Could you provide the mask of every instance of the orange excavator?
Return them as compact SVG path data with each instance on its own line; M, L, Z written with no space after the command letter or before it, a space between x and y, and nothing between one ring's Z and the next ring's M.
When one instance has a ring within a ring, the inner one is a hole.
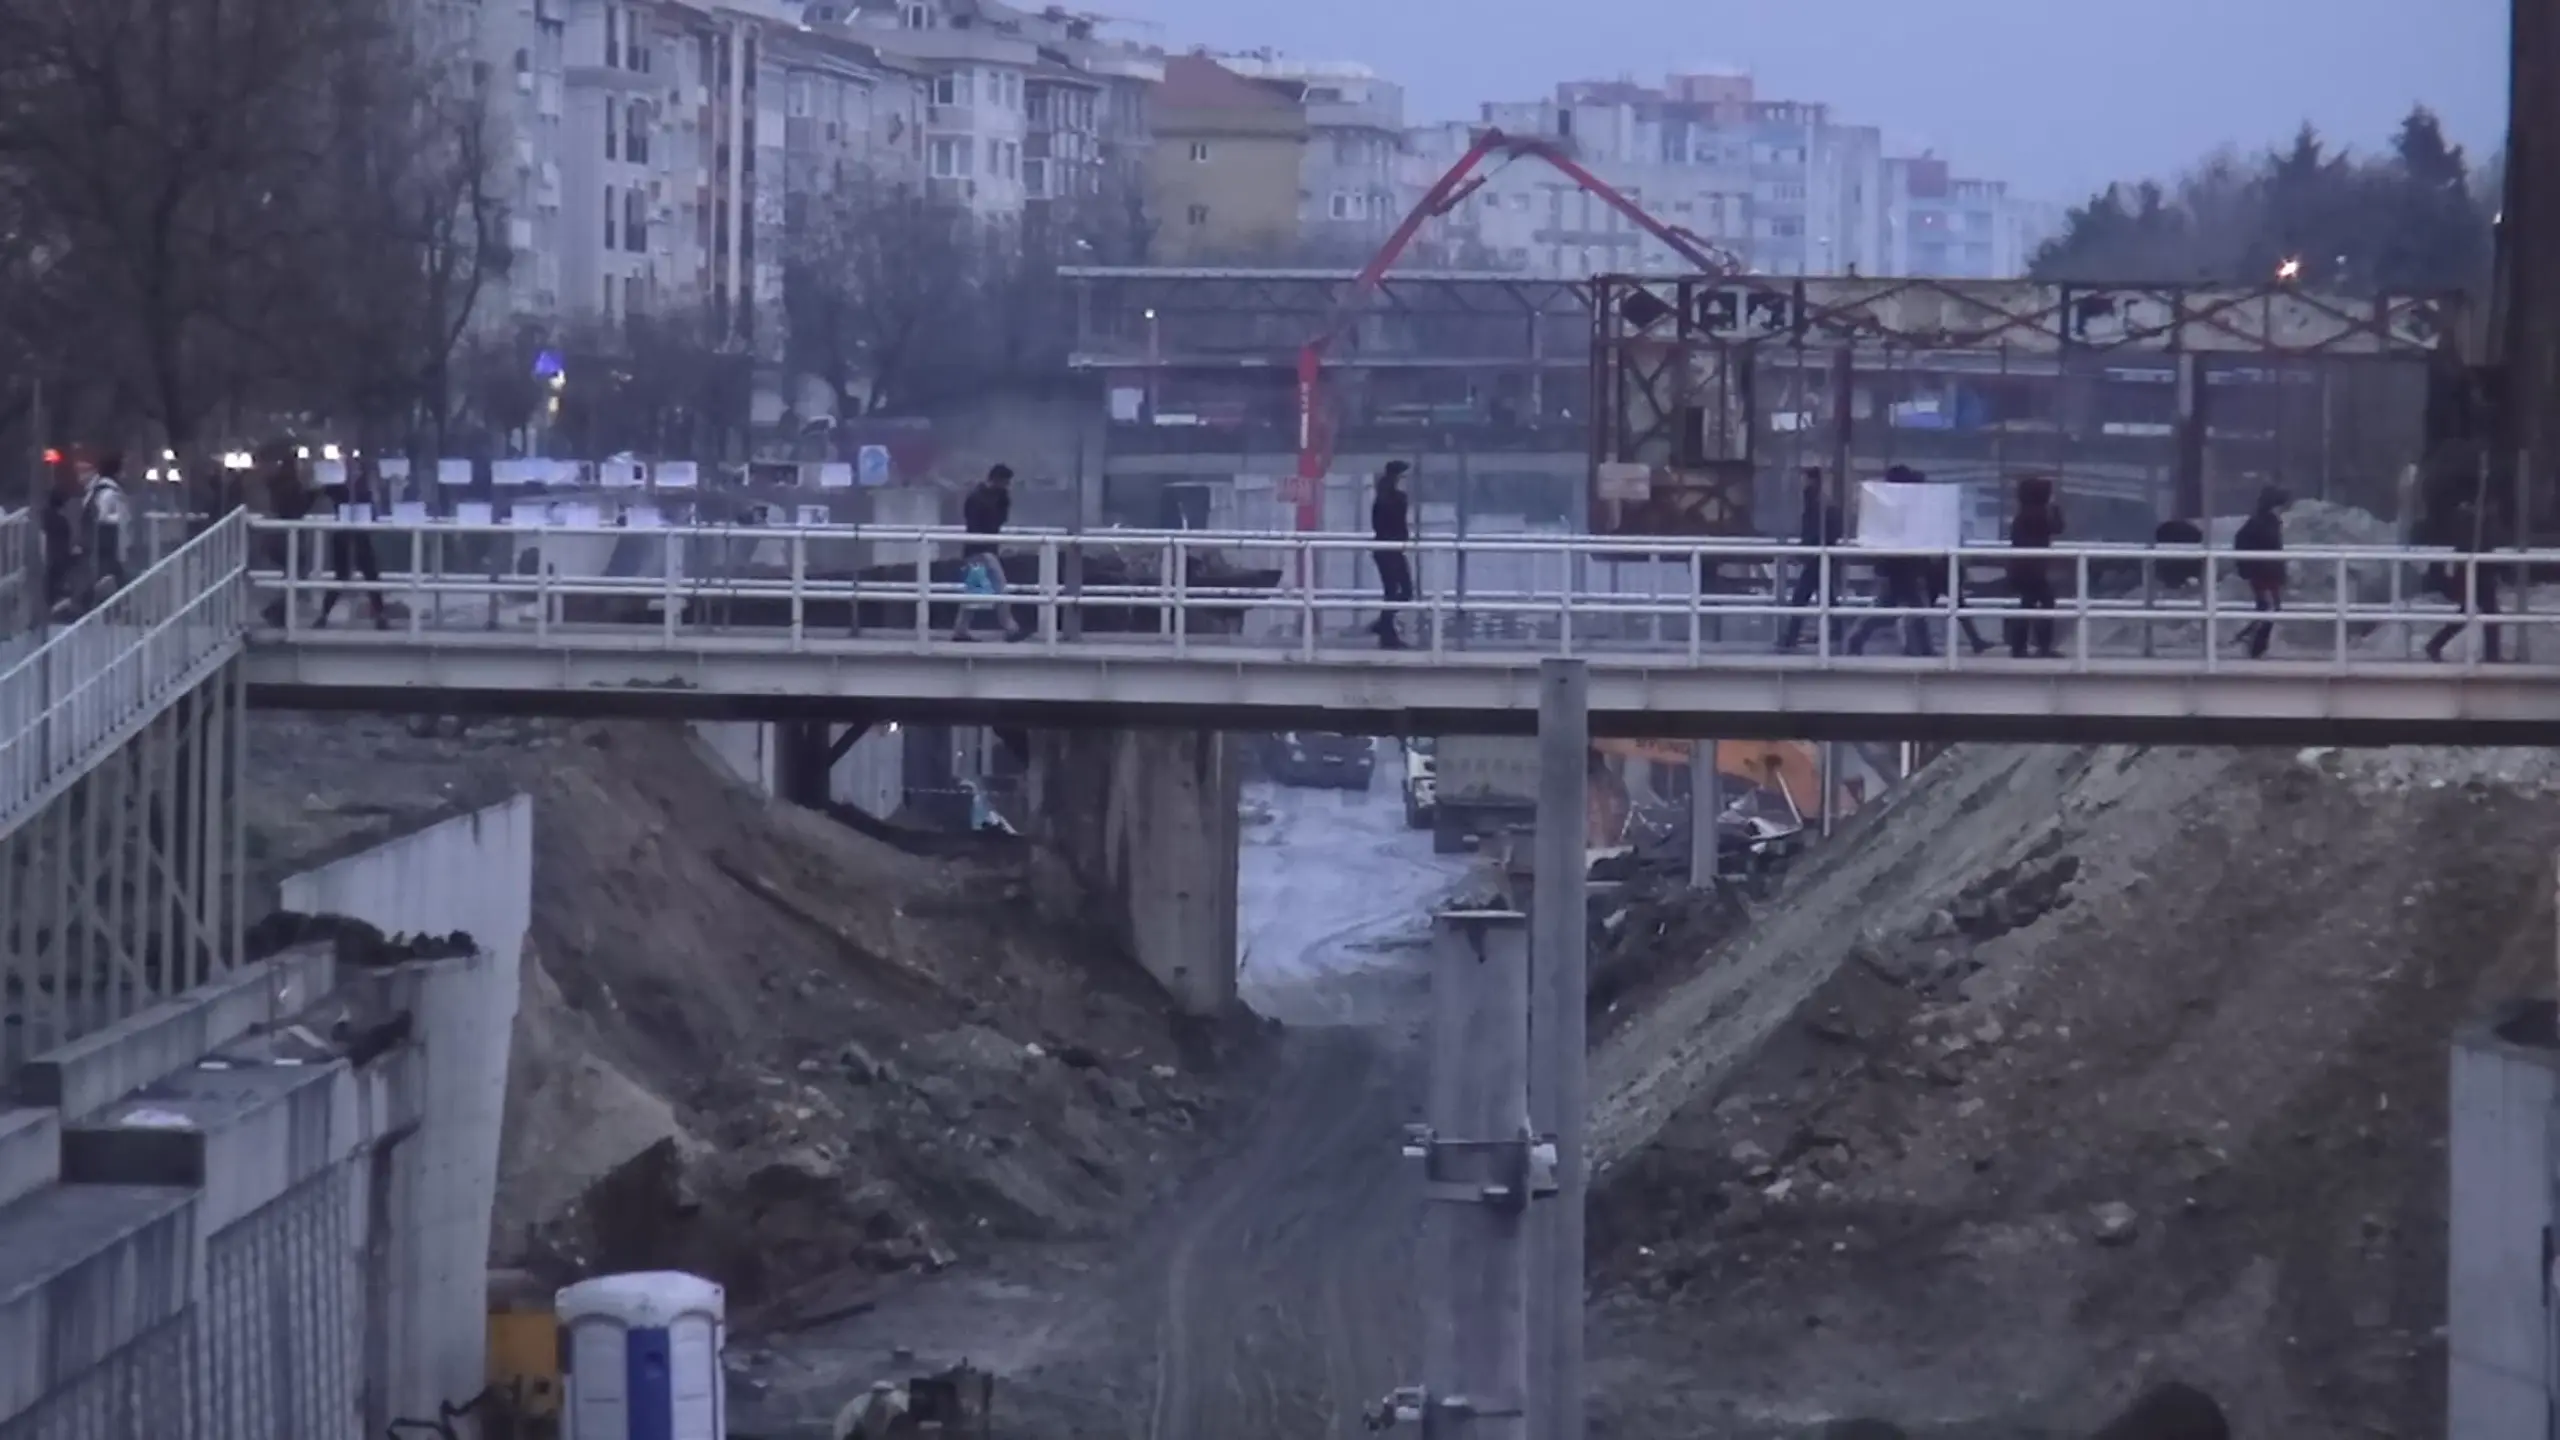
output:
M1321 405L1320 380L1327 351L1355 322L1367 301L1428 220L1447 214L1478 191L1490 175L1478 173L1488 160L1534 159L1542 162L1667 246L1702 274L1737 274L1744 268L1736 257L1688 230L1662 222L1547 140L1489 128L1478 135L1468 150L1431 186L1337 299L1322 326L1299 352L1297 377L1298 455L1294 495L1300 532L1321 528L1322 483L1333 458L1332 434Z

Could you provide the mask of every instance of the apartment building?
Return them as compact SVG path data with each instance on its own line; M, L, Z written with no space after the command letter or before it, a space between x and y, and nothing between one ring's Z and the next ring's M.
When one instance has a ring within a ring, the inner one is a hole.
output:
M806 9L813 25L831 25L876 50L887 62L919 71L926 87L922 169L927 184L989 222L1019 224L1033 207L1098 198L1117 175L1134 175L1142 157L1147 91L1161 76L1161 57L1098 35L1095 20L1056 9L1027 11L990 0L821 0Z
M1758 99L1748 75L1674 74L1661 88L1620 81L1567 82L1548 100L1486 104L1478 122L1421 132L1415 144L1440 164L1452 163L1485 127L1543 138L1658 219L1738 257L1750 268L1770 273L1820 273L1875 266L1882 194L1882 137L1876 128L1841 124L1824 105ZM1497 263L1553 274L1670 272L1693 267L1676 250L1550 167L1525 160L1499 168L1453 219L1468 241Z
M1247 78L1203 54L1167 58L1154 109L1155 145L1145 179L1149 208L1158 219L1157 260L1174 266L1289 259L1300 236L1302 186L1307 170L1311 129L1301 81Z
M1624 81L1567 81L1546 101L1487 103L1478 122L1415 131L1410 144L1437 168L1453 161L1485 126L1545 138L1664 222L1709 240L1757 272L1775 274L1920 274L1981 278L2019 274L2046 231L2045 210L2013 201L2004 182L1961 178L1935 157L1891 158L1878 127L1845 123L1826 104L1761 98L1747 74L1673 74L1659 87ZM1467 244L1499 263L1549 274L1670 271L1689 267L1675 251L1544 165L1517 163L1494 170L1485 184L1447 223Z
M1403 162L1408 149L1403 87L1356 63L1301 61L1267 51L1211 56L1230 71L1251 79L1278 81L1301 87L1308 131L1298 196L1300 236L1317 247L1364 255L1391 234L1419 194L1410 187L1411 169Z
M2037 247L2052 233L2052 208L2013 199L2005 182L1965 178L1954 173L1946 161L1927 155L1886 162L1887 207L1884 236L1891 273L1992 279L2024 274Z

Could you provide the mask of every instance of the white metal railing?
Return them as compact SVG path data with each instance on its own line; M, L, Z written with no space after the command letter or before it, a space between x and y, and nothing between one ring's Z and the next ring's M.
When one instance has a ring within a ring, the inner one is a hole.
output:
M40 622L43 598L41 538L33 514L21 509L0 513L0 664L13 657L11 642L27 635Z
M250 536L247 512L234 512L134 579L101 605L52 633L43 644L0 671L0 836L5 836L36 811L62 785L74 780L189 689L241 639L250 616L244 584Z
M2017 648L2063 669L2137 658L2215 671L2261 659L2342 667L2413 660L2441 633L2451 665L2483 664L2488 632L2516 659L2531 628L2560 622L2560 615L2504 612L2467 627L2469 594L2512 599L2518 567L2560 565L2560 552L2459 553L2402 547L2303 547L2272 556L2203 548L2089 544L2034 551L1989 546L1952 552L1806 547L1761 540L1635 539L1539 534L1423 539L1401 549L1418 572L1414 599L1383 607L1375 587L1326 584L1325 557L1366 558L1380 547L1360 534L1183 531L1009 532L999 540L1012 580L1004 596L972 596L960 576L965 533L948 527L618 528L256 520L266 626L299 638L317 622L310 596L343 592L332 622L381 628L426 643L456 643L469 632L521 635L545 646L623 648L652 631L671 649L717 637L793 651L864 641L947 647L964 605L1017 625L1035 648L1149 645L1171 656L1253 649L1310 656L1376 648L1375 617L1393 611L1405 647L1431 657L1497 651L1642 657L1690 663L1782 650L1802 665L1909 664L1913 653L1952 669ZM356 535L369 536L383 565L379 582L335 577L332 563ZM2281 610L2258 614L2244 576L2271 562L2283 566ZM2011 576L2021 561L2038 564L2054 592L2050 610L2025 607ZM1890 596L1885 575L1898 567L1918 577L1919 597ZM1805 605L1793 604L1805 566L1818 574ZM2484 591L2467 583L2476 568L2494 583ZM378 622L368 613L372 596L388 602Z

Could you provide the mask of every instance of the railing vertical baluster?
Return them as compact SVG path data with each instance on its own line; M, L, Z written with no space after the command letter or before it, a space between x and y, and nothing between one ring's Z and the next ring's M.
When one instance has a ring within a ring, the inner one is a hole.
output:
M1185 540L1177 535L1168 545L1169 572L1171 583L1174 651L1178 657L1187 655L1189 635L1188 553Z
M1701 663L1703 656L1703 640L1706 620L1705 599L1707 568L1705 548L1693 542L1685 569L1689 596L1689 607L1687 649L1689 663L1694 667Z
M1286 548L1300 580L1300 651L1302 659L1313 659L1317 650L1317 634L1321 614L1316 602L1317 570L1317 552L1313 535L1305 533L1293 533Z
M2094 621L2091 615L2092 581L2088 554L2082 552L2074 557L2074 583L2076 618L2073 650L2076 669L2085 672L2092 658L2092 632Z
M1159 617L1159 635L1170 637L1174 635L1176 625L1175 614L1173 569L1176 562L1176 542L1169 537L1160 544L1158 561L1159 571L1157 584Z
M920 533L916 542L914 638L919 645L930 644L932 637L930 621L931 569L934 553L934 544L927 534Z
M807 529L794 528L789 541L790 577L790 647L795 653L806 649L806 622L805 591L807 580Z
M678 577L683 567L680 552L687 530L671 527L662 532L661 561L661 613L662 642L672 649L677 641L684 598Z
M1040 546L1038 579L1041 621L1041 637L1045 648L1054 651L1059 648L1063 622L1059 606L1059 585L1061 569L1060 541L1054 536L1043 536Z
M2202 552L2203 651L2202 660L2205 673L2216 673L2220 667L2218 584L2219 555L2212 547L2209 531Z
M1568 539L1558 546L1559 570L1559 630L1557 655L1570 658L1574 653L1574 631L1573 620L1578 574L1575 551Z
M2348 660L2349 650L2349 614L2350 588L2349 562L2343 554L2335 559L2334 614L2334 645L2333 666L2343 672Z

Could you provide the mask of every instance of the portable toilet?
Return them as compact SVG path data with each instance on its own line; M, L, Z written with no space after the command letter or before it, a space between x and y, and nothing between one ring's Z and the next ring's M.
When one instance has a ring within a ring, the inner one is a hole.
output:
M725 1440L725 1404L722 1354L725 1337L725 1295L721 1285L676 1271L601 1276L560 1290L556 1308L562 1340L564 1387L562 1440Z

